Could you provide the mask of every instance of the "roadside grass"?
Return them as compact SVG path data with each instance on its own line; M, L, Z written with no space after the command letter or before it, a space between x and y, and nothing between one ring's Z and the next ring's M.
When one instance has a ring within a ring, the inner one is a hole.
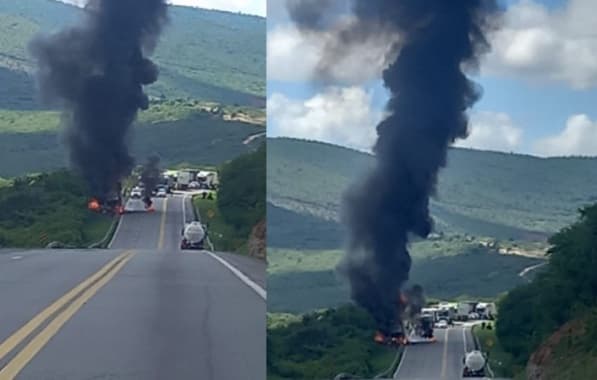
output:
M375 323L369 315L361 309L351 305L345 305L336 309L323 310L301 315L268 314L268 380L291 379L333 379L337 374L344 373L359 376L363 378L372 378L390 367L396 355L395 350L375 344L372 338L375 327Z
M245 254L247 253L247 236L242 235L232 226L225 221L217 204L217 192L212 192L214 200L204 199L199 196L193 196L193 204L200 217L202 222L208 226L208 232L209 238L216 250Z
M115 219L101 215L97 214L90 214L86 220L83 226L83 237L85 242L89 244L94 244L102 241L115 222ZM111 233L115 233L112 230Z
M489 364L496 377L512 378L521 372L524 372L524 368L518 364L516 364L512 355L505 351L501 346L495 334L495 324L493 324L492 329L482 329L481 326L477 325L473 327L472 331L478 340L482 351L489 354Z

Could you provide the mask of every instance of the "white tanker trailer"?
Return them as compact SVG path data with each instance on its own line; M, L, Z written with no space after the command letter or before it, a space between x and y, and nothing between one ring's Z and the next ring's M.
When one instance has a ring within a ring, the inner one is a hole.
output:
M463 377L485 377L487 358L481 351L475 350L465 354L463 361L464 366L463 373Z
M187 223L183 229L182 234L182 239L180 247L182 249L197 249L201 250L204 249L204 244L206 236L206 229L201 223L197 221L192 221L194 222Z

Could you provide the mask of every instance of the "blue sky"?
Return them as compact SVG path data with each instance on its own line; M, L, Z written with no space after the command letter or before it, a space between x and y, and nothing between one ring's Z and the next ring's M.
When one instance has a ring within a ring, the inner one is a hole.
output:
M475 106L473 112L482 116L473 118L470 142L461 144L481 149L512 151L546 156L563 155L597 155L597 112L593 109L597 103L597 37L592 35L592 21L581 17L590 10L597 12L597 3L590 0L504 0L507 15L502 34L496 38L493 51L483 63L480 76L474 78L485 90L482 98ZM278 75L277 61L288 64L281 59L273 58L267 68L275 75L268 75L268 98L278 105L268 117L268 132L270 136L286 135L319 139L343 145L352 145L330 133L326 133L307 128L302 133L300 127L317 121L311 116L301 114L300 110L313 115L313 110L305 103L326 91L320 86L314 86L306 76L295 79ZM268 7L268 34L271 38L270 55L284 39L282 32L291 26L282 6ZM362 89L367 96L371 111L380 113L387 99L387 93L377 75L352 85ZM487 134L497 135L500 131L505 134L502 140L489 138ZM283 110L290 107L294 110L291 115ZM296 132L286 125L297 125ZM363 150L367 146L352 146ZM316 136L303 136L306 132ZM358 128L375 128L371 125Z

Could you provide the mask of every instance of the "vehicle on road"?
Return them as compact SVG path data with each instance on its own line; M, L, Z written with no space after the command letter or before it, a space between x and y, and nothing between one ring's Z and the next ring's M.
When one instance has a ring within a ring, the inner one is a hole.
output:
M160 188L159 187L156 193L156 197L164 198L167 197L167 189L163 187Z
M188 188L191 189L199 189L201 188L201 184L200 183L196 181L193 181L189 183Z
M141 188L137 186L131 190L130 197L133 198L141 198L143 194L143 192Z
M124 208L124 213L148 212L154 211L150 204L147 203L144 199L137 197L131 197L126 201Z
M464 368L463 369L463 377L482 378L486 376L486 372L487 358L482 352L477 350L473 350L465 354L463 361Z
M185 224L182 231L182 238L180 246L181 249L193 249L204 250L205 240L207 236L207 228L198 221L194 221L189 223Z
M446 319L442 319L437 322L435 327L437 328L444 329L448 328L448 321L444 320Z

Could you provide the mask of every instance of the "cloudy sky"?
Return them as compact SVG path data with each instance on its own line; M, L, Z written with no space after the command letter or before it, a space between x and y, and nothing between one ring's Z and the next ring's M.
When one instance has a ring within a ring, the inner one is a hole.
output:
M508 6L504 24L498 33L491 35L493 50L483 61L480 74L474 79L483 86L484 94L471 113L471 129L469 137L457 145L481 149L524 153L543 156L580 155L597 156L597 34L594 27L594 16L597 12L597 0L502 0ZM383 35L365 55L357 46L333 72L335 82L325 86L313 86L310 81L326 38L325 33L306 37L297 32L288 19L283 0L268 1L268 135L273 136L287 136L314 139L366 150L374 144L375 126L382 116L387 94L378 78L383 66Z
M241 12L247 14L257 15L265 17L266 13L266 0L168 0L169 3L179 5L199 7L203 8L229 11L234 12ZM87 0L57 0L63 2L77 5L81 5L87 2Z

